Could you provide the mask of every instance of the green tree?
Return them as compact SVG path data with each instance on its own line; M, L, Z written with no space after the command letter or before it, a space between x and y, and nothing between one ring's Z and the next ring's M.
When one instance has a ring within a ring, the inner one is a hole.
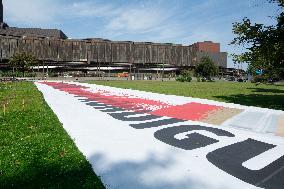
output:
M31 68L29 67L37 64L37 60L34 56L24 52L25 53L18 53L11 57L9 61L9 64L14 68L21 70L23 74L24 77L25 75L25 70Z
M284 77L284 15L283 11L284 4L284 0L268 0L269 3L273 3L277 4L279 8L281 13L275 17L278 23L274 26L264 26L263 24L251 23L250 19L245 18L240 22L233 23L233 32L236 36L231 43L232 45L241 46L247 48L245 52L239 55L233 54L233 59L235 63L240 63L245 62L249 64L251 68L251 70L255 69L263 69L268 76L271 76L277 74L282 77Z
M218 68L211 59L207 56L201 58L200 63L199 62L195 69L195 74L199 77L201 76L207 78L205 79L211 80L212 75L213 76L216 76L218 73Z

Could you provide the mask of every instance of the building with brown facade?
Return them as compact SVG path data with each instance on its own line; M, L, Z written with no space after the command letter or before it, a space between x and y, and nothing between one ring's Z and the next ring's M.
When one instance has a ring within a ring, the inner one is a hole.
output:
M227 56L228 56L227 52L221 52L220 49L220 43L215 43L211 41L206 41L202 42L198 42L191 45L193 54L193 60L194 64L198 63L201 59L202 57L207 56L220 67L227 68Z
M111 66L124 65L143 68L144 70L163 67L176 68L194 67L203 56L209 56L218 66L227 67L227 53L220 52L220 44L207 41L203 42L199 42L188 46L179 44L165 43L140 42L124 41L113 41L105 39L99 39L95 38L87 39L68 39L66 35L60 30L54 29L26 28L21 28L9 27L3 20L3 11L2 0L0 0L0 59L1 62L5 62L16 53L25 52L36 56L38 60L43 61L47 64L58 65L79 65L87 67L98 66Z
M206 41L202 42L199 42L192 44L192 48L193 47L195 51L203 52L218 53L220 52L220 43L214 43L211 41Z

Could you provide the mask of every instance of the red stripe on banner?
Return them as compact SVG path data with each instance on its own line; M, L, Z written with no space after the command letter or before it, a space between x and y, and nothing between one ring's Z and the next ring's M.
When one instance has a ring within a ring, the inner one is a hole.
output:
M161 109L151 112L151 114L160 116L164 116L171 117L184 120L188 120L197 121L202 119L206 117L210 112L223 109L219 106L209 105L197 103L191 102L193 103L190 103L182 105L174 106L167 108Z
M72 84L59 83L51 82L45 82L42 84L45 84L54 88L62 91L67 92L70 94L81 96L86 98L90 100L92 100L117 107L119 107L127 110L138 111L143 111L147 110L149 111L167 107L171 106L167 104L159 101L152 100L139 98L131 96L125 95L121 96L113 95L110 92L106 91L99 90L98 92L92 92L84 90L86 87L84 88L80 86Z
M158 101L139 98L134 97L125 95L126 96L121 96L113 95L107 91L103 91L99 90L98 92L94 92L86 91L87 87L80 86L73 84L60 83L52 82L44 82L42 83L59 90L75 95L87 98L87 99L92 100L109 105L110 105L128 110L137 111L135 112L142 111L152 111L148 113L159 116L165 116L185 120L199 121L200 120L207 117L210 112L220 110L224 108L220 106L202 104L193 102L187 104L174 106Z

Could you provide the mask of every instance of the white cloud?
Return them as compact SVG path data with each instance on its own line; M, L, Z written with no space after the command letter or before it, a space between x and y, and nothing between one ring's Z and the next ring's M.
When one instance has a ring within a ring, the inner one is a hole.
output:
M156 27L162 24L165 19L162 15L163 15L162 11L161 11L154 9L150 9L150 10L146 8L139 9L133 8L135 9L127 10L123 11L112 19L106 27L106 29L115 30L122 30L138 32L144 31L151 30L151 28Z
M44 0L27 0L23 1L17 0L4 0L5 15L8 19L7 22L17 26L40 27L56 27L57 24L63 25L77 18L84 19L95 23L99 20L102 25L96 28L96 33L101 33L107 38L111 38L114 36L123 36L131 34L136 35L143 35L146 40L160 41L171 40L180 36L183 32L181 25L172 18L176 12L175 8L171 6L171 9L163 4L146 1L136 4L125 4L121 5L107 2L101 3L89 0L85 1L70 2L66 1Z
M26 0L22 1L16 0L5 0L3 1L4 7L4 11L5 15L9 20L10 21L14 23L27 24L38 24L45 23L53 21L58 11L57 5L49 2L51 1L45 0Z
M133 34L143 36L144 40L149 41L159 41L172 40L177 37L181 36L184 32L179 22L173 18L175 15L177 10L173 6L169 10L167 6L163 6L159 4L154 5L152 2L150 5L147 3L142 3L139 5L131 6L127 6L122 9L110 18L107 24L103 30L107 33L119 33L122 35L131 35Z
M27 0L23 1L19 0L3 0L4 8L4 12L7 19L8 17L9 22L16 23L23 25L43 25L49 23L67 22L77 17L89 19L92 17L105 17L110 16L116 13L116 10L109 4L98 4L93 1L84 1L72 3L67 3L62 1L48 0Z
M108 4L99 4L93 1L84 1L80 2L76 2L71 4L67 9L68 13L72 12L72 16L87 17L104 17L112 15L116 13L116 11L114 7L112 5Z

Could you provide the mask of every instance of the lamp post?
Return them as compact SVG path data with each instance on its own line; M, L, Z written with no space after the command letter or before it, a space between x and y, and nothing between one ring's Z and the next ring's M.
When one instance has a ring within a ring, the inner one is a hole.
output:
M164 69L165 57L165 53L166 47L164 47L163 54L163 64L162 77L162 83L164 80Z

